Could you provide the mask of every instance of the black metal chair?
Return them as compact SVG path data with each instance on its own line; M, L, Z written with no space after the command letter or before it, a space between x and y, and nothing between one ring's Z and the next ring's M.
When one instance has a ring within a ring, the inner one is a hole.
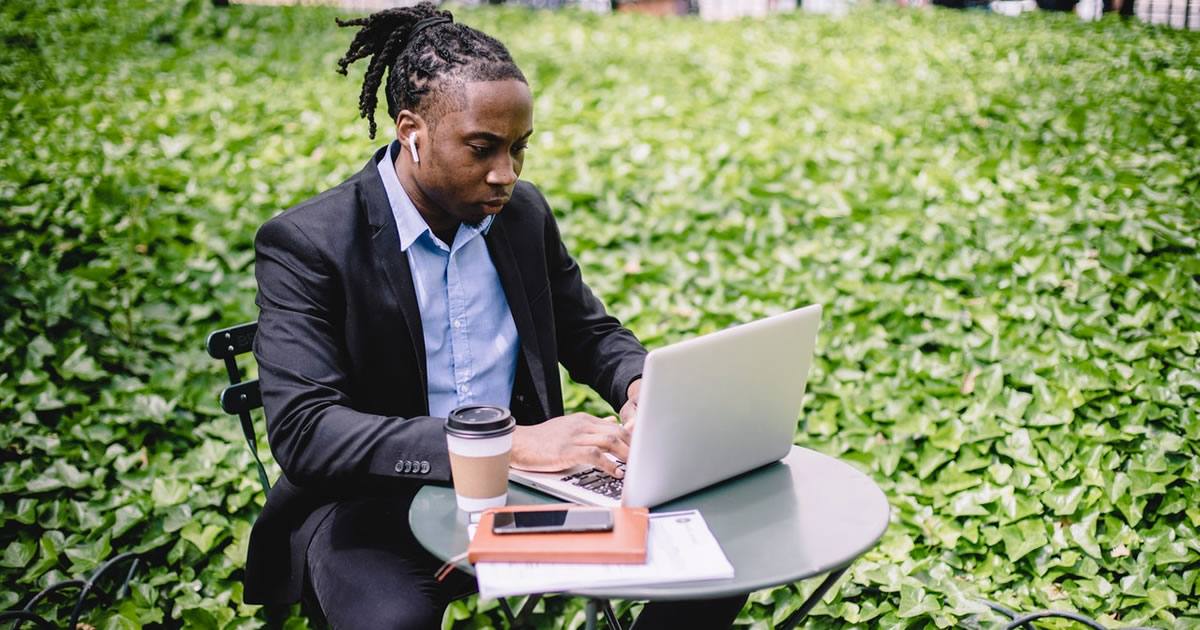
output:
M256 435L250 412L263 406L258 378L242 382L242 373L235 359L240 355L251 352L257 329L257 322L249 322L218 330L209 334L206 342L207 352L214 358L224 361L230 385L222 390L219 400L222 408L225 412L239 417L245 439L256 462L259 479L265 495L269 490L271 485L257 448Z
M219 401L222 409L227 413L238 417L249 449L254 457L258 476L265 496L272 487L258 450L256 435L251 412L262 407L261 391L258 379L242 380L243 373L237 362L237 357L251 352L257 329L257 322L248 322L211 332L206 339L206 348L211 357L223 361L230 384L220 392ZM316 599L306 594L301 603L301 610L311 623L319 628L327 628L327 623ZM266 610L270 626L282 625L288 613L283 607L268 606Z
M141 562L138 554L126 552L118 555L106 561L87 578L71 579L58 582L45 588L28 601L22 609L0 612L0 623L12 622L7 630L17 630L27 621L33 622L37 628L55 628L54 624L34 611L38 604L64 591L71 589L78 589L67 627L73 629L85 626L81 622L84 609L89 599L116 601L128 596L130 582ZM105 579L113 579L117 575L123 575L116 589L106 592L106 587L111 588L115 585ZM117 573L116 569L125 563L129 564L128 569L122 574Z

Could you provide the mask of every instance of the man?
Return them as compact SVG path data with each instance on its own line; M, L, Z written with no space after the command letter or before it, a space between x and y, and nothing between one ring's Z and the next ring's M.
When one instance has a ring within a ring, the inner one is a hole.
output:
M547 472L586 462L620 477L622 473L606 454L625 460L630 442L629 426L581 413L565 415L557 366L563 364L575 380L590 385L630 421L636 408L645 349L594 297L562 242L552 213L536 187L518 180L532 126L532 96L524 77L501 43L425 3L338 24L361 27L339 67L370 57L359 105L374 138L376 94L386 68L385 93L397 140L377 151L358 175L266 222L255 239L260 321L255 347L272 450L283 471L253 529L247 561L245 599L255 603L295 602L304 591L313 595L333 628L437 628L446 602L472 582L461 578L446 585L432 578L438 562L415 541L407 525L408 504L423 484L451 480L442 422L449 410L468 402L507 405L519 423L513 439L512 465ZM696 614L699 621L728 627L745 597L710 603L649 604L638 627L660 625L671 615Z

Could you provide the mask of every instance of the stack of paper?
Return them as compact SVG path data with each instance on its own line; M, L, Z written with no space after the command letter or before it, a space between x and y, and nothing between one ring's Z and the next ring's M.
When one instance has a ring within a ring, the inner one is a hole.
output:
M480 562L475 565L480 597L493 598L535 593L546 593L588 588L623 586L641 586L664 583L727 579L734 577L734 570L698 510L651 514L647 542L647 561L643 564L587 564ZM468 532L474 534L474 524Z

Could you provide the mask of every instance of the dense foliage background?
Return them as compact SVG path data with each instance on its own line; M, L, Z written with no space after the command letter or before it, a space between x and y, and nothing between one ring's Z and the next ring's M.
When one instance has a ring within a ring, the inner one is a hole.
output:
M537 129L524 175L546 191L588 279L609 305L651 347L816 301L828 309L797 442L851 460L881 483L895 508L891 529L817 609L809 627L948 627L980 613L977 595L1025 610L1050 607L1082 611L1111 625L1200 628L1200 456L1200 255L1200 38L1113 19L1090 25L1060 14L1007 19L984 13L868 8L838 20L802 14L733 23L503 10L462 11L458 17L507 41L535 89ZM333 71L350 38L327 9L213 8L205 2L11 0L0 7L0 321L0 584L0 609L17 606L47 583L85 574L120 551L139 551L146 560L130 597L87 617L95 627L262 627L265 613L241 602L240 574L249 527L263 500L237 427L215 404L223 373L200 347L207 330L254 318L251 238L261 221L355 172L375 145L355 115L361 67L344 79ZM794 610L810 583L755 593L740 622L764 629ZM496 619L495 603L470 600L452 606L446 624L485 625ZM582 603L557 599L541 607L540 627L577 627ZM596 397L572 385L567 406L606 412Z

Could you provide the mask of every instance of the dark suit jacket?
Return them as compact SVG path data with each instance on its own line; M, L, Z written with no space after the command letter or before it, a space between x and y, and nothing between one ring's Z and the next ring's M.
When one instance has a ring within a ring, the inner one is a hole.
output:
M441 418L428 417L427 380L422 327L407 257L400 250L396 225L376 164L384 152L381 148L361 171L338 186L271 219L258 232L255 243L260 316L254 351L258 363L271 451L284 472L271 491L251 534L245 577L245 601L255 603L297 602L304 579L306 550L313 533L337 500L385 493L407 502L424 483L450 481L450 471ZM635 337L610 315L582 280L578 266L565 249L549 206L535 186L521 181L485 236L520 338L519 358L510 408L520 424L533 424L564 414L558 364L562 363L576 381L590 385L618 410L625 402L627 386L641 374L645 351Z

